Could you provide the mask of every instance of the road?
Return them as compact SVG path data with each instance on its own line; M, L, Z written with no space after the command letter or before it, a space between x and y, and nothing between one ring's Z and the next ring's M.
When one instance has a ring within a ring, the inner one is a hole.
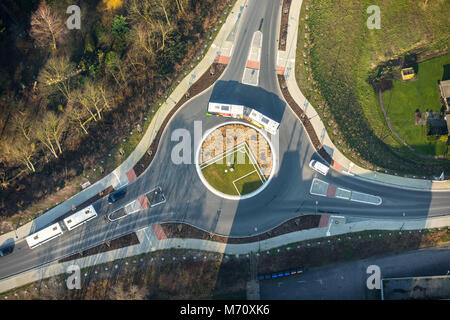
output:
M303 274L276 279L272 279L260 281L260 294L262 300L333 300L363 300L377 297L367 289L366 282L370 274L366 273L369 265L379 265L381 272L381 278L413 277L424 276L446 275L450 267L450 246L443 246L411 251L406 253L337 264L305 270Z
M410 191L369 182L331 170L328 175L318 178L344 188L379 196L384 200L380 207L332 198L313 196L309 194L312 179L318 175L307 166L311 158L319 159L301 123L284 101L278 87L275 69L277 53L277 38L279 27L280 0L249 0L241 20L233 54L227 69L215 85L185 104L175 115L163 133L155 158L145 172L129 185L126 197L109 206L105 198L93 204L100 216L87 224L33 250L29 250L24 241L17 244L13 253L0 259L0 279L30 269L59 258L155 223L173 221L186 222L217 234L235 236L247 236L266 231L289 219L304 214L325 212L339 215L386 219L420 218L448 214L450 207L449 192L431 192ZM203 133L217 124L228 122L226 118L206 116L206 107L211 97L215 99L225 99L263 108L269 117L281 119L279 133L272 138L278 146L278 167L271 182L263 192L247 200L236 201L223 199L209 192L198 177L194 164L174 164L171 158L172 149L179 141L172 141L171 134L177 129L187 129L194 138L191 144L193 148L201 137L196 137L194 130L194 121L201 121ZM134 200L156 186L162 186L167 200L165 204L140 211L115 222L108 222L102 217ZM259 27L262 18L263 38L259 83L258 87L243 85L241 81L253 34Z

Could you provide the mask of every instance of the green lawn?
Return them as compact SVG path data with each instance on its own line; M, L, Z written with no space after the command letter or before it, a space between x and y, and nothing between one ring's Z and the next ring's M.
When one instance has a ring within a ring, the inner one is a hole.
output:
M429 141L427 139L425 126L416 126L414 123L414 113L417 109L421 112L428 110L440 112L441 106L437 81L442 80L444 65L450 64L450 54L418 64L418 80L409 82L394 81L394 88L383 93L383 101L391 122L396 131L417 151L424 154L433 155L442 155L446 150L446 145L445 141L439 140Z
M378 74L378 66L394 58L402 57L409 52L420 52L424 53L441 52L449 48L450 40L448 32L450 1L428 1L426 7L424 1L408 0L385 1L379 0L342 0L338 1L320 0L304 0L299 21L296 62L296 78L301 90L316 109L324 123L330 137L343 153L354 162L368 168L381 168L401 174L420 175L433 175L450 170L450 161L424 160L415 156L391 133L385 121L378 102L378 96L368 82L368 78ZM366 9L371 5L380 6L381 18L381 29L368 29L366 23L368 16ZM425 72L425 67L421 67L418 74ZM426 79L428 75L422 75L418 77ZM425 110L427 106L422 106L418 109ZM436 108L434 104L427 108ZM429 146L428 153L433 151Z
M217 161L209 165L201 165L202 173L204 177L211 186L220 192L231 195L236 196L247 194L259 188L262 184L258 174L255 172L255 166L246 153L241 153L241 151L235 151L225 158L220 157ZM246 144L243 148L250 152ZM234 186L233 181L239 179Z

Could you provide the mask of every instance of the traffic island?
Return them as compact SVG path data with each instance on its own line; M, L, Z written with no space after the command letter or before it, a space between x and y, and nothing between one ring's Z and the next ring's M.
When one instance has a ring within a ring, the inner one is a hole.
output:
M202 181L210 191L222 197L233 200L245 199L254 196L263 190L269 181L275 168L274 163L275 160L270 142L263 132L252 126L241 122L230 122L220 125L209 131L204 137L197 152L197 171Z

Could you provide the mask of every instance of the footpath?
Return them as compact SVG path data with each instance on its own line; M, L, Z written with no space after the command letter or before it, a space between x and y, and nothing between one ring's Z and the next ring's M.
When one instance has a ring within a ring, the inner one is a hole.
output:
M344 156L332 142L320 117L313 106L304 96L298 86L295 75L295 63L297 47L297 39L300 13L302 5L302 0L291 1L289 12L287 31L286 50L278 50L277 70L278 74L284 74L289 92L295 101L303 110L321 141L324 148L333 160L333 168L343 173L351 175L357 178L367 180L373 182L391 186L397 186L405 189L427 191L450 191L450 180L441 181L410 178L401 177L373 171L360 167ZM280 15L284 14L281 9Z
M175 249L187 249L221 253L227 255L245 255L270 250L296 242L333 236L354 232L373 230L390 230L394 231L415 230L421 230L429 228L444 228L450 226L450 217L442 217L426 219L395 221L374 220L348 223L340 217L331 216L327 226L293 232L264 240L245 244L229 244L197 239L166 238L159 225L154 225L135 231L140 243L135 245L98 254L62 263L52 263L43 266L0 281L0 293L37 281L58 275L67 273L68 267L76 264L80 269L134 256L149 253L160 250Z
M116 169L100 180L86 189L44 213L30 222L20 227L14 231L0 235L0 245L6 244L12 241L19 241L35 231L41 229L69 211L111 186L115 188L128 184L133 178L133 168L143 156L149 148L156 136L165 118L183 97L192 85L201 75L207 71L214 62L225 64L229 63L233 50L233 44L239 29L240 18L244 14L246 6L247 0L237 0L228 16L208 50L202 59L192 71L188 73L157 111L139 144L126 160Z

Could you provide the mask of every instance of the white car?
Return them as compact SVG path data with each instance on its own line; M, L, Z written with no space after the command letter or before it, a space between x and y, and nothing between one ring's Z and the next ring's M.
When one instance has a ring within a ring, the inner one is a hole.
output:
M329 170L329 166L322 163L316 160L311 160L309 164L310 167L314 170L325 176L326 176Z

